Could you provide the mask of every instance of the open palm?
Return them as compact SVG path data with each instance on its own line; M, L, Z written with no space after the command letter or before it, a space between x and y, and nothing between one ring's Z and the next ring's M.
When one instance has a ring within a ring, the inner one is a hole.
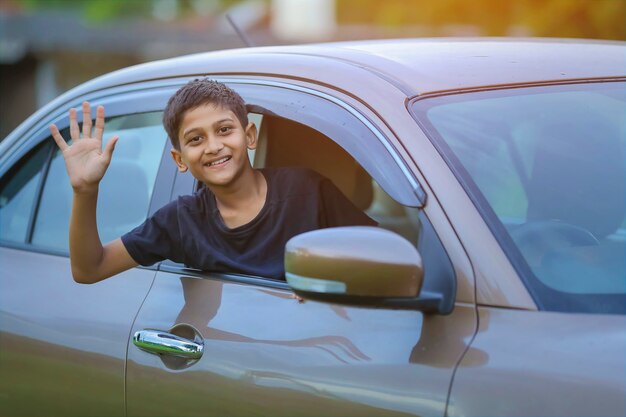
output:
M110 163L115 144L118 139L117 135L112 138L102 150L102 139L104 128L104 110L102 106L97 106L95 124L92 132L91 108L88 102L84 102L82 106L83 119L82 128L82 138L77 119L76 109L71 109L69 113L70 117L70 136L73 144L69 145L61 135L57 126L52 124L50 128L53 138L62 152L71 184L76 192L91 192L96 191L99 183L103 177Z

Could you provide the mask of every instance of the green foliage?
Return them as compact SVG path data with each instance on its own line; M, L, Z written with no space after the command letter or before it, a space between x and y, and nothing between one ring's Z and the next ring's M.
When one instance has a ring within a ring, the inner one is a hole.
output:
M83 13L86 20L93 21L104 21L125 16L144 16L150 13L150 9L151 5L149 1L133 0L135 1L113 0L88 0L83 7Z
M102 22L117 18L149 16L152 6L151 1L145 0L20 0L27 10L55 10L78 14L87 21L92 22Z

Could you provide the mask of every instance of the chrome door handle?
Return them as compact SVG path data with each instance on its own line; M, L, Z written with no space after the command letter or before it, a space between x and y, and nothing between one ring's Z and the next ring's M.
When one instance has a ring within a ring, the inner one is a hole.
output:
M198 359L202 356L204 347L202 343L180 337L164 331L149 329L145 329L136 332L133 337L133 344L139 348L150 353L180 357L190 359Z

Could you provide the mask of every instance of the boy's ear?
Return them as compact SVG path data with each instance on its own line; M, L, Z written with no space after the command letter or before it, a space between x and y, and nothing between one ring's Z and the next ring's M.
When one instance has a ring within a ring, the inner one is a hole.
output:
M178 168L178 169L181 173L185 172L189 169L188 168L182 159L182 156L179 150L172 148L171 151L171 155Z
M257 145L257 129L255 124L249 121L248 125L245 130L246 136L246 144L248 149L256 149Z

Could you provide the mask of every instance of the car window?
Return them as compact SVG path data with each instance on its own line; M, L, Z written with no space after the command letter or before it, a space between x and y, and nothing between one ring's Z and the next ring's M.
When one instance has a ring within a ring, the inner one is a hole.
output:
M415 102L421 119L433 137L449 151L450 163L456 168L484 215L501 239L510 257L521 255L518 268L539 305L556 310L605 313L626 312L626 232L624 228L626 199L626 96L624 83L542 87L466 94Z
M361 123L356 118L346 117L341 126L321 132L314 119L295 116L291 118L277 116L276 114L263 114L263 122L259 134L256 158L254 159L256 168L295 166L308 168L318 172L331 180L353 204L377 222L379 226L402 236L418 248L424 263L424 277L423 290L427 292L448 294L447 299L453 302L456 283L453 266L432 225L423 210L397 201L373 175L380 174L385 178L392 176L394 166L381 164L379 160L380 154L374 152L368 155L357 152L353 153L340 146L340 142L349 136L348 132L358 130L355 125ZM378 140L371 131L360 130L360 140L364 148ZM414 191L407 183L394 182L393 191L397 194L409 194ZM327 104L327 108L318 107L317 111L332 113L333 104Z
M115 117L107 120L104 136L106 142L112 135L118 135L120 139L117 145L110 165L100 185L97 210L98 230L103 243L111 241L132 229L144 221L147 215L157 173L167 138L161 123L161 111ZM34 228L32 243L38 246L66 252L68 248L68 235L72 198L72 192L61 153L57 151L53 157L43 190L40 206ZM69 135L66 130L63 134L66 139Z
M258 124L258 142L256 152L251 159L255 168L296 166L309 168L329 178L347 198L383 227L404 237L417 247L426 266L423 285L423 291L450 295L445 298L453 304L456 287L455 273L450 260L435 230L424 212L416 206L420 204L414 187L381 143L379 138L360 119L325 99L311 103L302 98L309 95L298 92L286 96L284 91L274 94L277 88L234 84L230 86L241 94L248 104L250 120ZM188 173L177 173L171 198L190 193L202 186ZM184 265L167 261L163 267L180 268ZM302 110L304 104L314 106L308 111ZM274 284L274 280L262 280L257 282L267 281L267 285Z
M0 184L0 240L18 243L25 243L27 239L28 228L31 216L35 207L38 186L42 176L45 163L50 151L49 145L37 148L28 155L12 170L7 173Z

